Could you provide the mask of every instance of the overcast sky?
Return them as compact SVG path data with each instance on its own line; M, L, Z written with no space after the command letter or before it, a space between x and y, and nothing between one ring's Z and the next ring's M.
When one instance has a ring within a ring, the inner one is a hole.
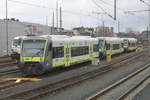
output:
M48 19L48 25L52 26L52 12L54 11L56 15L56 1L58 1L59 5L62 6L63 12L62 11L63 19L63 27L67 29L71 29L71 28L80 26L91 27L102 26L102 20L104 20L105 24L105 26L110 26L115 27L115 31L117 32L117 21L115 21L106 15L100 15L94 14L98 12L100 13L104 13L102 9L100 8L101 7L107 12L109 14L113 16L113 1L115 0L8 0L8 17L11 18L13 17L18 19L22 21L37 23L46 24L46 15ZM145 29L148 24L148 12L144 12L128 14L123 13L126 11L143 10L145 10L149 8L144 4L139 1L141 0L117 0L117 18L120 22L120 31L124 31L129 27L134 28L132 29L141 31ZM5 18L5 1L7 0L0 0L0 17L1 19ZM148 0L144 1L148 2ZM95 1L95 5L93 1ZM99 7L97 6L98 4L100 7ZM56 18L55 21L56 23Z

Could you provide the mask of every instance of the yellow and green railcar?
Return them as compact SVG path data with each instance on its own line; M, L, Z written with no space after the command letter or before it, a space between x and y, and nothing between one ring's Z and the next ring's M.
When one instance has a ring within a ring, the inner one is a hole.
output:
M123 40L121 38L113 37L97 37L97 38L99 42L99 56L102 57L109 55L113 55L122 53L123 51Z
M46 35L48 36L43 36L31 37L23 39L21 48L20 61L19 65L18 65L22 72L26 75L40 75L56 67L61 67L59 66L66 67L67 67L73 64L75 64L91 60L93 58L98 57L98 40L95 38L88 37L88 39L85 37L72 37L64 36L56 37L58 36Z

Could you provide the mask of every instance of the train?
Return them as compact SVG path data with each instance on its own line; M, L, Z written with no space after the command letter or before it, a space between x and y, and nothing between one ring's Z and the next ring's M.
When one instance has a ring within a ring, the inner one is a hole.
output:
M137 47L136 48L137 44L137 39L133 38L122 38L123 40L123 44L124 52L134 51Z
M11 58L19 61L20 59L20 55L21 43L23 39L31 36L35 36L36 35L28 34L30 35L20 36L14 37L12 43L11 47L11 51L10 56Z
M71 36L51 35L43 35L39 36L33 36L27 37L22 39L20 53L20 60L18 64L18 66L23 74L26 75L40 75L57 67L68 67L72 65L88 61L90 61L94 58L100 58L105 56L110 55L120 54L124 52L136 50L137 46L136 47L137 40L133 38L129 38L123 39L125 38L111 37L96 37L96 38L88 36L75 36L71 37ZM128 40L128 42L125 41Z
M10 55L12 59L14 59L19 60L20 58L20 54L21 42L23 38L26 38L26 36L16 36L18 37L14 37L11 48L11 54Z
M133 38L126 38L110 37L97 37L97 38L99 41L99 57L102 58L106 57L106 55L114 55L119 54L125 52L126 52L126 53L131 51L135 51L137 47L137 39Z

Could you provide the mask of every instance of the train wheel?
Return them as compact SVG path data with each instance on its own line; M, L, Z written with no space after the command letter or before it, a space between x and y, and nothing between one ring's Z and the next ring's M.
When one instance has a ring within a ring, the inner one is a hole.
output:
M22 73L22 76L26 76L24 77L32 75L32 67L22 67L24 68L20 68Z
M43 67L39 65L40 66L34 66L32 69L33 76L34 75L42 75L45 71Z

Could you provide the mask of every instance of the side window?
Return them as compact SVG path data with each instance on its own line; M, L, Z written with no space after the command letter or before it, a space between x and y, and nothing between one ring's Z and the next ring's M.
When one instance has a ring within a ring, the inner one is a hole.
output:
M106 44L106 50L110 50L110 44Z
M98 44L99 48L104 48L104 40L99 40L99 46Z
M53 58L59 58L64 57L64 47L53 47Z
M113 44L113 50L116 50L120 48L119 45L121 44Z
M85 55L89 53L89 49L88 46L85 46L81 47L72 47L71 50L71 56L73 57L83 55Z
M52 49L52 43L50 43L48 49L50 52Z
M129 43L129 47L131 47L131 43L129 41L128 45Z
M19 39L18 42L19 47L21 43L21 41L23 39Z
M124 43L121 43L122 49L124 47Z
M93 47L93 52L98 52L98 44L94 44Z

